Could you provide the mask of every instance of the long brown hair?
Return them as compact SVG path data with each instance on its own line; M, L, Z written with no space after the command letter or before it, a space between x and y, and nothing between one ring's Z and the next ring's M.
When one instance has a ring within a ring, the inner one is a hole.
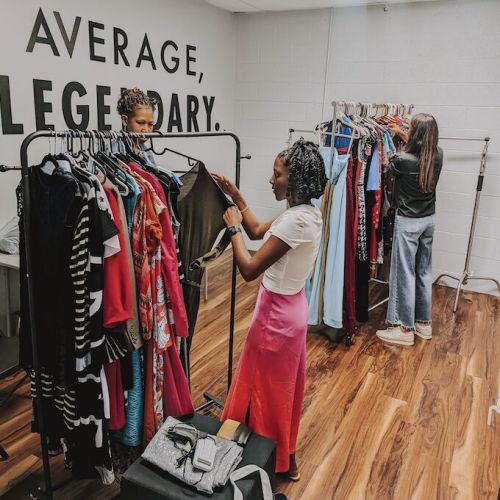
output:
M434 172L434 159L437 152L437 147L439 135L436 120L431 114L421 113L414 116L411 121L408 141L405 149L408 153L412 153L419 158L419 182L420 190L424 192L429 192L433 190Z

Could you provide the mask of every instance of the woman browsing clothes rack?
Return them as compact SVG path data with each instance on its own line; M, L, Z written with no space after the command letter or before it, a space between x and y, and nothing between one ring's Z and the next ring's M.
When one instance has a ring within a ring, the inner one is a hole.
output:
M305 281L314 264L321 238L321 213L310 201L321 196L326 183L325 166L317 148L313 143L300 140L276 157L270 182L277 201L287 201L289 208L273 221L261 222L255 217L242 194L231 181L219 174L212 174L220 186L238 206L229 208L223 218L232 236L231 241L237 265L244 279L250 281L264 274L255 311L245 344L221 419L231 419L246 423L257 433L274 439L277 443L276 471L285 474L295 482L300 476L295 455L305 381L305 348L308 308L304 289ZM253 256L247 251L241 231L241 225L252 240L264 239L264 244Z

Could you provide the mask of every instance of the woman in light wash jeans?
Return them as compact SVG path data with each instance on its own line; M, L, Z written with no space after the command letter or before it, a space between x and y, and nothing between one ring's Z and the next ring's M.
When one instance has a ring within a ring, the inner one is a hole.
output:
M388 329L376 331L377 337L386 342L403 345L413 345L415 335L426 340L432 339L432 248L435 220L436 187L443 163L443 152L438 146L438 128L434 116L427 114L417 114L411 119L408 142L404 152L393 157L390 168L396 179L396 203L397 209L392 251L387 317Z

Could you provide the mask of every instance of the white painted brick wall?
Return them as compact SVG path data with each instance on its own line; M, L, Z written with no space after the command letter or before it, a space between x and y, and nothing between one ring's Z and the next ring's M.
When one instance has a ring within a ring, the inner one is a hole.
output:
M242 162L242 188L250 205L259 217L269 219L276 217L285 207L276 201L268 183L275 155L285 147L289 127L308 128L321 118L322 97L325 74L325 63L328 43L329 11L316 10L314 11L275 13L237 16L237 53L235 121L236 130L242 140L243 150L252 154L252 160Z
M500 2L493 0L460 0L453 2L439 2L392 5L386 13L381 6L335 9L330 45L330 57L326 91L325 118L330 114L330 101L344 99L381 102L412 102L416 111L430 112L436 116L442 136L491 136L485 183L479 214L471 267L476 273L500 279ZM278 215L284 207L275 202L267 183L275 154L285 146L288 127L311 128L321 119L322 99L330 10L238 15L237 69L235 130L241 135L244 150L252 154L252 161L243 161L242 186L258 217ZM441 145L445 151L445 162L438 190L437 229L435 243L434 273L460 273L463 267L473 206L482 143L442 141ZM489 293L497 293L492 283L479 281L472 284L473 289Z

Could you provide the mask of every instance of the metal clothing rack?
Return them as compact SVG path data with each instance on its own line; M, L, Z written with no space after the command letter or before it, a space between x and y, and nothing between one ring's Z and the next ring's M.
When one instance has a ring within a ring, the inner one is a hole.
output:
M351 101L331 101L332 109L332 132L325 131L320 134L331 136L330 146L333 150L336 137L348 138L352 141L355 137L355 131L351 134L336 133L336 123L339 110L342 108L346 114L359 114L363 109L365 113L370 113L374 111L376 115L381 109L388 114L407 115L413 110L414 104L383 104L367 103ZM289 128L289 135L288 142L291 142L291 137L293 133L305 133L316 134L319 130ZM381 306L389 301L389 297L387 297L377 303L369 307L368 311L372 311ZM388 282L377 278L370 278L369 282L372 282L388 286ZM346 344L350 345L353 342L349 335L346 339ZM333 162L333 155L331 155L332 160Z
M481 276L474 276L470 268L470 262L474 240L475 230L479 208L480 199L483 186L486 167L487 156L490 137L467 137L446 136L438 138L439 140L452 141L466 141L485 142L481 154L480 165L476 187L476 192L472 220L469 235L465 262L462 274L458 276L447 273L440 274L434 282L436 284L443 278L447 277L457 281L457 286L453 310L456 313L462 291L469 281L474 280L489 281L495 283L500 292L500 283L496 278ZM289 134L296 133L315 133L315 130L289 128ZM388 298L386 298L369 308L370 311L388 302ZM335 137L350 137L349 135L341 134L335 134L332 127L332 133L326 131L326 134L333 135L332 144ZM369 280L375 282L382 284L388 284L387 282L375 279ZM335 109L335 103L331 103L333 104Z
M91 139L109 137L97 131L86 131L68 130L60 131L45 130L32 133L25 137L20 148L20 154L22 177L22 188L24 204L23 216L25 237L26 271L26 282L28 294L28 309L31 325L32 352L36 391L38 395L42 395L42 387L39 361L38 356L38 341L35 321L33 285L31 259L31 245L30 236L31 232L29 167L28 158L28 149L31 143L40 138L68 139L73 138L87 138ZM44 491L39 487L37 491L30 494L32 499L47 499L52 500L55 489L52 484L43 408L43 398L40 396L35 399L35 409L38 420L38 427L40 435L44 476ZM239 188L240 180L241 148L240 140L237 135L231 132L173 133L164 133L156 132L142 134L122 133L130 138L167 139L213 137L229 137L233 139L235 144L235 184ZM236 262L233 256L232 270L228 359L227 384L229 390L232 378L236 290ZM217 398L207 393L203 393L207 402L197 409L204 409L213 405L223 408L223 403Z
M475 280L490 281L496 284L500 292L500 282L493 277L474 276L470 268L470 261L475 234L475 230L481 194L483 186L486 166L488 148L490 137L479 138L477 137L441 137L440 140L465 141L477 141L484 142L480 160L480 165L476 187L476 192L472 220L470 229L465 263L463 271L460 276L444 273L438 276L434 283L438 283L443 277L447 277L457 281L455 300L452 313L456 313L461 293L470 280Z
M470 230L465 263L463 272L460 276L444 273L437 277L434 283L438 283L442 278L447 277L457 281L457 286L453 312L456 313L461 293L470 280L492 281L500 291L500 283L497 279L490 277L478 276L474 276L469 267L473 244L481 194L486 166L488 148L490 137L465 137L447 136L438 138L441 140L485 142L483 148L480 161L480 166L476 188L475 202ZM374 104L357 102L341 101L332 101L333 114L332 119L332 124L335 124L339 107L354 109L355 113L359 107L367 109L371 108L378 112L378 109L402 111L405 114L410 114L414 107L414 104ZM340 134L335 134L335 125L332 125L332 132L324 132L322 134L331 135L331 146L332 148L336 137L341 137L352 138L352 135ZM316 133L316 130L300 129L289 128L289 140L290 142L292 133ZM388 301L387 298L370 307L370 311L382 305ZM369 280L375 282L382 284L388 284L387 282L375 279Z

